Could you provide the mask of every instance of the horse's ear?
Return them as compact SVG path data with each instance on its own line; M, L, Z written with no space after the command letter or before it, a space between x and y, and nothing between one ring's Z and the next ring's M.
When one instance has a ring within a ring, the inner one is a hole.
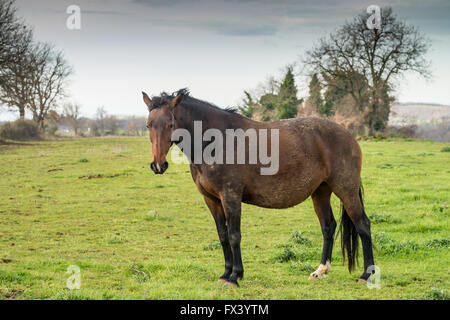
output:
M184 94L178 94L175 98L171 99L171 100L168 104L169 108L173 109L183 100Z
M148 95L144 92L142 92L143 95L143 99L149 110L151 108L152 102Z

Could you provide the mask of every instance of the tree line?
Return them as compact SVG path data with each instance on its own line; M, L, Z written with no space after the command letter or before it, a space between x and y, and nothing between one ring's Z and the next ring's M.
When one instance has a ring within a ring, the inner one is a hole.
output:
M82 116L80 112L80 106L75 103L66 103L63 107L63 113L50 121L49 126L49 134L55 134L59 130L58 134L72 134L76 136L87 136L94 137L114 135L142 136L148 134L148 130L146 127L146 117L142 116L139 117L135 116L119 117L108 114L104 107L97 108L95 116L90 118ZM66 129L67 133L63 132L65 127Z
M367 24L370 14L362 12L316 43L297 64L287 65L280 79L271 77L254 92L244 91L244 98L238 109L245 116L263 121L268 121L312 115L327 117L339 122L356 123L369 135L385 129L388 123L391 104L394 100L395 86L406 72L414 72L425 77L430 77L430 64L425 58L431 42L416 28L399 19L388 6L381 9L381 24L376 28L369 28ZM50 44L37 41L34 37L32 28L19 18L13 0L0 0L0 104L11 110L18 111L20 118L24 120L26 111L31 113L34 121L41 130L55 131L58 124L66 123L76 135L80 133L97 136L117 133L119 119L106 113L104 109L98 109L95 119L88 119L81 116L79 104L63 102L67 95L67 87L73 70L62 53ZM296 75L303 75L309 82L309 91L306 97L298 99L298 90L295 81ZM130 121L128 132L141 130L141 125ZM297 74L296 65L301 67ZM61 115L56 111L62 109Z
M37 41L34 37L32 28L25 24L17 15L17 10L14 4L14 0L0 0L0 103L10 109L18 111L20 118L24 119L26 110L32 113L33 119L42 130L44 127L45 121L65 96L69 77L74 71L65 59L63 53L50 44Z
M243 115L265 121L289 118L313 114L334 119L353 120L363 127L365 134L371 135L386 128L388 123L391 104L394 100L395 86L406 72L414 72L426 78L430 77L430 64L425 57L430 47L430 41L416 28L399 19L390 7L383 7L381 11L380 28L369 28L367 24L370 14L364 11L316 43L299 62L302 68L300 73L309 77L309 93L305 100L297 98L297 89L294 79L292 66L288 67L283 80L279 81L270 78L259 88L259 93L253 95L244 90L244 98L238 109Z

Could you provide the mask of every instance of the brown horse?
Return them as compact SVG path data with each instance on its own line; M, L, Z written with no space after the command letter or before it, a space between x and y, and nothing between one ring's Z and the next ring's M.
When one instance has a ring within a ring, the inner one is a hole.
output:
M185 88L173 94L164 93L159 96L151 98L143 91L143 97L149 111L147 124L152 145L153 161L149 167L157 174L162 174L169 167L165 157L173 143L180 144L183 140L171 140L175 129L183 129L194 137L195 133L195 121L202 121L202 132L213 128L226 135L227 129L277 129L279 133L279 170L273 175L262 175L261 170L267 163L263 164L259 160L255 163L234 164L200 163L194 160L195 141L191 140L189 147L183 150L189 160L192 177L214 218L225 259L225 271L219 280L227 285L237 286L244 273L240 250L241 234L241 202L268 208L286 208L295 206L311 196L315 210L320 222L324 240L321 262L317 270L311 274L310 279L318 279L329 273L336 225L330 203L331 194L335 193L342 203L341 233L342 251L344 258L346 253L350 272L354 269L359 244L357 235L361 236L364 259L364 271L359 280L366 281L370 275L368 268L374 264L369 220L365 213L362 198L360 177L362 158L360 147L353 137L346 129L335 123L324 119L314 118L301 118L269 122L258 122L237 114L232 110L219 108L209 103L191 97ZM245 158L249 159L250 141L246 138ZM231 149L235 160L240 150L235 147ZM202 150L207 147L209 141L201 141ZM270 142L268 150L276 151ZM225 154L229 148L222 148Z

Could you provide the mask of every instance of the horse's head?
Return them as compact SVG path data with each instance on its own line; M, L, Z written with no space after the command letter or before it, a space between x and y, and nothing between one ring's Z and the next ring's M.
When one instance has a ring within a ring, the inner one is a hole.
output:
M168 163L166 160L166 156L173 142L171 139L173 131L175 127L175 119L173 113L175 108L181 101L184 94L180 93L174 97L165 96L156 98L155 97L153 102L146 93L142 92L144 101L148 108L149 114L146 125L149 131L150 140L152 144L153 162L151 162L150 167L155 174L162 174L168 169Z

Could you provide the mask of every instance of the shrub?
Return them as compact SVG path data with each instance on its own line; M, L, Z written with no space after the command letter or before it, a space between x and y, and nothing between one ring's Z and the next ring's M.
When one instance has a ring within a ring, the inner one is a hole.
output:
M212 250L214 250L222 248L221 243L218 241L216 241L204 247L203 250L207 251Z
M420 249L420 245L417 242L413 241L405 241L403 242L396 242L392 244L390 244L386 249L385 247L385 252L393 254L402 253L409 254L416 251Z
M397 242L387 236L383 231L379 233L374 233L372 236L373 241L377 249L382 251L388 254L409 254L415 252L421 248L421 245L416 242L412 241Z
M445 203L441 204L434 204L431 210L432 213L444 213L444 214L448 213L448 209L449 209L448 205Z
M377 132L373 135L373 139L375 140L379 140L378 141L387 139L387 136L382 132Z
M46 131L47 131L48 134L52 136L55 136L58 129L58 126L56 124L52 124L48 126Z
M400 220L393 218L391 215L387 214L373 213L369 215L369 217L372 223L400 223Z
M297 255L295 251L290 248L284 248L284 251L277 256L276 259L277 261L282 262L287 262L291 260L295 260L297 259Z
M393 240L383 232L378 232L380 233L373 233L372 236L373 241L381 250L381 247L384 247L393 242Z
M390 126L386 128L386 132L389 137L396 138L412 138L416 137L416 133L418 129L417 125L412 124L414 125L407 125L399 127Z
M441 151L442 152L450 152L450 146L446 146L442 148Z
M424 244L426 247L433 248L449 248L450 246L450 239L434 239L428 241Z
M5 139L18 140L32 140L40 138L40 132L38 124L30 120L19 119L13 122L9 122L4 124L0 127L0 137Z
M359 116L351 115L345 115L338 113L337 113L329 119L339 124L344 127L350 131L355 135L360 135L365 133L365 127L363 123L363 119Z
M450 300L450 294L445 290L433 287L432 287L428 294L428 299L435 300Z
M312 246L312 241L306 237L299 231L294 231L291 237L291 239L292 241L298 244L300 244L305 245L309 247Z
M314 272L316 270L312 265L307 262L295 262L290 265L290 270L294 272L299 271L303 272L308 273Z

